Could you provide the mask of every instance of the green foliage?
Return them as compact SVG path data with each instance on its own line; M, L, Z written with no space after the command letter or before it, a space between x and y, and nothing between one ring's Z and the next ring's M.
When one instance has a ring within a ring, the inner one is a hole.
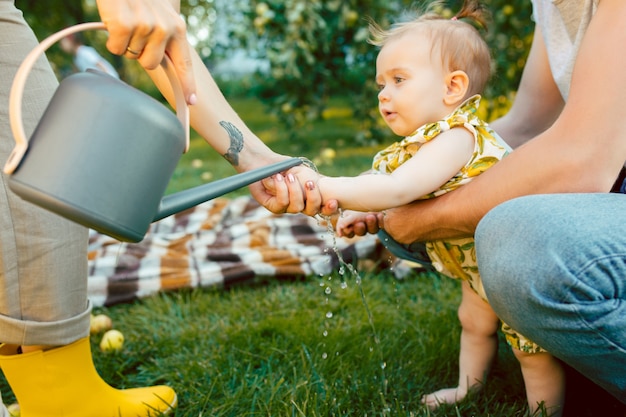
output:
M252 92L266 102L270 110L286 127L291 136L302 136L306 125L324 116L329 97L341 95L351 97L352 115L358 125L357 132L351 140L363 145L375 144L390 133L378 115L374 81L376 48L368 43L367 18L371 18L385 28L397 21L409 18L413 9L422 5L426 1L396 0L217 0L210 1L186 0L181 2L182 13L186 20L194 47L206 58L224 55L235 48L246 48L250 56L269 60L271 67L269 73L245 78L229 85L232 90ZM508 109L518 83L532 37L531 4L528 0L483 0L493 15L485 36L492 50L494 75L485 93L484 106L481 110L488 119L496 118ZM52 0L44 2L32 0L16 0L39 38L78 22L99 20L97 9L93 0ZM105 48L106 34L101 32L85 33L86 41L111 60L126 81L154 95L159 96L151 81L136 63L110 54ZM61 76L72 70L71 58L54 47L49 50L48 56ZM458 9L462 0L448 0L446 14Z
M269 103L274 113L294 132L310 120L321 117L329 96L337 94L350 95L354 101L354 117L363 123L360 129L364 139L378 134L373 109L376 105L373 79L376 50L367 43L368 31L364 17L368 16L385 25L390 23L387 17L397 15L400 11L398 2L390 2L386 0L349 1L335 0L330 1L278 0L261 1L252 0L253 7L248 16L258 36L250 37L248 28L244 28L245 33L237 33L249 46L261 51L261 56L268 59L271 64L269 77L262 75L259 79L263 87L260 91L260 96Z
M353 98L354 117L362 123L357 139L363 144L378 139L387 131L379 124L374 81L376 48L367 43L369 17L385 28L395 21L407 19L416 3L403 0L314 0L252 0L252 9L247 13L249 24L233 28L233 33L261 56L269 60L271 67L270 73L259 75L259 95L268 103L271 110L296 135L300 127L312 119L321 117L329 96L335 94L347 94ZM532 37L531 8L529 1L485 0L486 5L494 13L486 38L493 52L495 77L485 94L489 103L485 109L488 119L497 116L507 109L514 90L518 83ZM447 2L450 8L442 11L450 15L461 5L459 0ZM249 34L252 26L256 31L256 37Z
M85 0L48 0L44 1L32 0L16 0L16 6L20 9L39 40L44 38L67 27L84 22L100 21L95 1ZM105 31L87 31L81 33L84 42L93 47L104 57L110 61L123 78L131 80L143 77L130 61L126 60L119 56L112 55L105 47L107 36ZM62 51L56 44L47 50L46 55L58 75L61 79L74 71L72 56Z
M489 0L485 2L492 11L492 21L486 39L491 48L494 68L493 76L485 92L485 97L489 99L487 109L488 119L495 119L508 110L515 91L519 83L529 49L532 42L534 26L532 22L532 9L530 1L520 0L513 1L503 0Z
M36 0L16 0L15 3L18 8L23 11L24 17L39 37L46 36L63 28L79 22L87 21L97 16L97 12L93 15L93 9L83 7L83 0L48 0L44 1Z

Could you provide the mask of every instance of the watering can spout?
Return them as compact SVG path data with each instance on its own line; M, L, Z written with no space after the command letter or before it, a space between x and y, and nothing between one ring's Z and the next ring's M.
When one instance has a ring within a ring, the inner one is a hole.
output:
M302 163L301 158L293 158L249 171L238 174L185 190L163 197L158 207L158 211L153 220L154 222L218 197L246 186L275 174L286 170Z

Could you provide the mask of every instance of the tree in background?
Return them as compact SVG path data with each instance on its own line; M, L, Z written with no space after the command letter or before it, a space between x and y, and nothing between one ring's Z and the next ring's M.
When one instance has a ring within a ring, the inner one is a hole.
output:
M361 127L356 139L358 143L368 144L377 142L389 132L380 122L377 109L376 88L374 81L376 48L368 43L367 18L371 18L384 27L409 18L413 9L422 6L426 1L390 0L182 0L181 11L187 22L191 42L208 64L215 62L233 50L243 50L247 55L269 62L269 70L256 76L251 88L295 136L308 120L322 117L328 98L334 95L349 97L355 118L360 121ZM485 118L492 119L507 110L519 80L532 39L531 4L530 0L482 0L492 12L492 20L485 35L493 54L494 75L486 91L483 110ZM42 38L67 26L81 22L99 20L94 0L15 0L38 36ZM145 91L159 95L150 80L136 63L107 53L105 46L106 32L97 31L85 33L86 40L105 56L109 57L124 79ZM58 72L71 65L71 57L52 47L47 54ZM461 0L448 0L444 12L450 14L459 8Z
M39 39L42 39L62 29L79 23L99 20L95 0L48 0L44 1L38 0L16 0L16 5L23 13L25 18ZM106 35L105 31L90 31L83 33L85 43L96 48L99 53L111 62L123 78L128 76L123 58L111 54L105 49ZM72 71L72 55L64 52L58 45L49 49L46 54L56 72L62 77Z
M296 136L299 129L308 119L321 117L329 95L341 94L350 97L355 117L363 123L357 138L361 143L377 142L388 131L380 125L377 109L376 91L374 83L376 48L368 43L367 17L387 28L391 23L409 18L413 8L422 4L404 0L250 0L251 7L246 13L250 23L233 27L232 33L242 44L270 62L269 74L260 74L258 94ZM494 62L494 76L487 90L484 109L486 118L496 117L508 108L513 92L518 83L532 37L531 6L528 0L485 0L485 4L492 12L493 18L485 36L493 52ZM450 0L442 13L450 15L460 7L460 0Z
M497 118L507 111L510 106L520 79L532 41L534 29L532 17L532 8L530 0L484 0L486 5L492 12L492 21L485 38L491 49L494 66L492 78L484 94L488 100L485 119L491 120Z
M90 16L89 8L85 8L82 0L48 0L44 1L38 0L15 0L16 6L23 11L26 20L40 38L44 37L65 27L80 22L87 21L90 17L97 19L97 11L94 10L96 16Z
M270 64L269 73L260 75L258 94L296 136L299 128L309 119L321 117L330 95L350 96L355 117L362 122L362 128L358 135L360 142L379 137L383 129L377 122L374 77L375 48L367 43L368 34L366 16L370 17L385 26L391 23L391 18L400 15L410 2L401 0L392 1L386 0L251 0L251 8L246 15L251 23L246 30L232 32L249 49L256 50L260 57L267 59Z

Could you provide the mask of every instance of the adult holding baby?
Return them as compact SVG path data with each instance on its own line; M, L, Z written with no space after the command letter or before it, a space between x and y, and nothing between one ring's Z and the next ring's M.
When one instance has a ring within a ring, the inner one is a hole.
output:
M386 217L371 215L355 229L355 234L374 233L382 228L401 243L475 235L479 267L490 304L504 321L580 372L626 404L626 212L626 196L608 191L623 189L621 170L626 160L626 109L625 54L616 53L626 41L622 23L626 17L626 3L619 0L533 0L536 25L533 43L515 100L509 113L490 124L515 150L505 159L466 186L438 198L388 210ZM333 212L333 204L324 210Z

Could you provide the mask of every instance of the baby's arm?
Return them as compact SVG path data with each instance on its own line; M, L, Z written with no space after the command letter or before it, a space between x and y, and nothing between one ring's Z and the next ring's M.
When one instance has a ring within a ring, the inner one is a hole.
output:
M424 144L415 155L389 175L371 174L354 177L321 177L318 184L324 202L336 199L343 210L378 211L410 203L438 189L455 175L471 158L474 148L474 137L469 131L463 128L454 128L441 134L430 142Z

